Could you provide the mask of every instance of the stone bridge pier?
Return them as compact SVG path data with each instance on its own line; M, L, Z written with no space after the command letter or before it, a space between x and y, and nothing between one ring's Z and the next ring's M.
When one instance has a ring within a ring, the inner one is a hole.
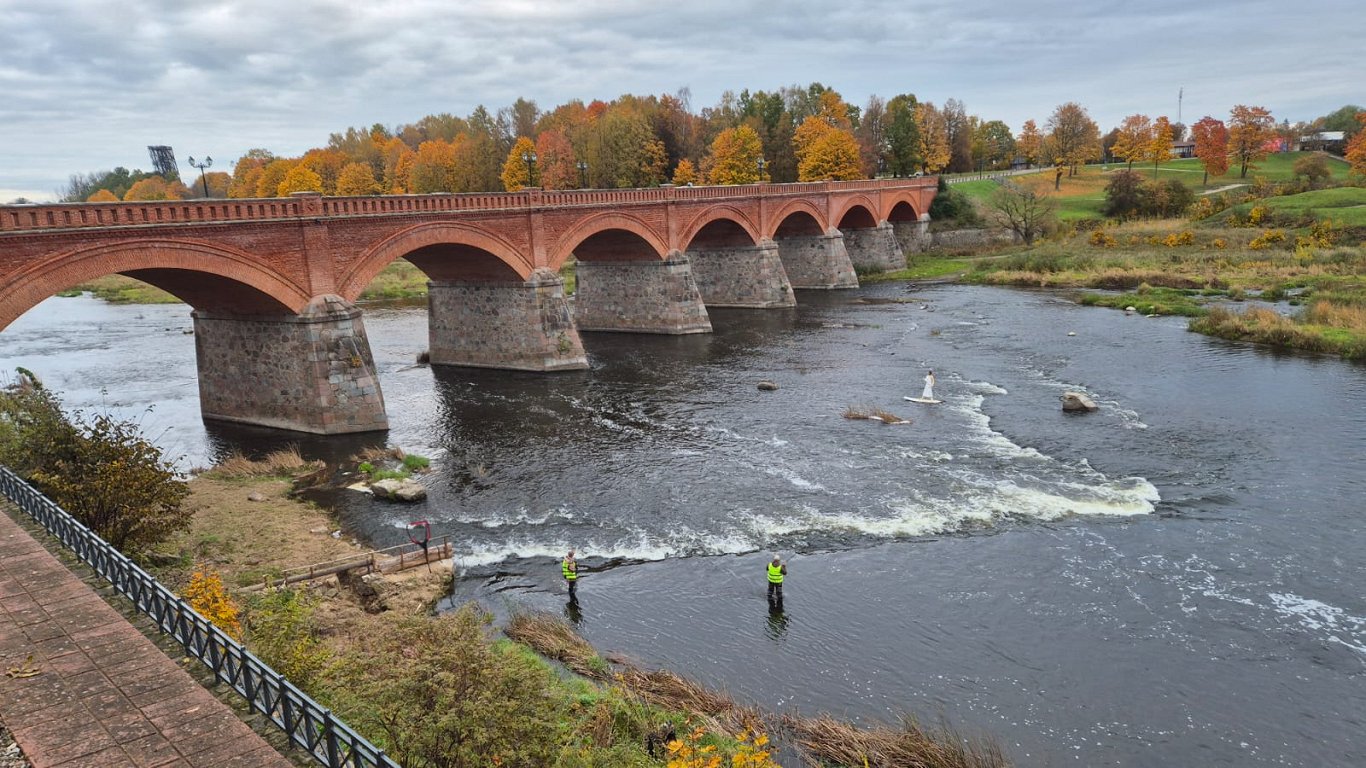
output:
M904 253L900 247L892 225L888 222L882 221L874 226L841 228L847 250L855 269L873 272L893 271L906 268Z
M196 310L193 315L202 417L319 434L332 434L387 430L388 424L379 383L360 310L337 295L316 296L299 315L246 315Z
M694 236L686 251L700 295L706 306L755 308L795 307L796 301L776 243L767 237L758 241L735 222L720 220L711 222Z
M581 331L611 331L677 335L711 332L712 326L692 271L688 255L676 250L670 251L663 260L643 242L626 236L619 231L592 238L574 252L578 257L576 268L575 320Z
M429 346L431 363L544 372L588 368L587 358L564 293L564 280L556 273L540 267L524 282L434 280L429 283Z
M918 219L896 220L891 222L895 238L900 249L904 253L922 253L930 248L932 240L929 230L930 219L928 214L923 214Z

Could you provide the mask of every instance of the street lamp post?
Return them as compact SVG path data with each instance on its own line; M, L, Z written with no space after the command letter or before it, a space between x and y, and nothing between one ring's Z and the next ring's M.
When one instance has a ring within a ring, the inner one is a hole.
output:
M536 153L532 151L526 151L522 153L521 158L526 165L528 174L527 187L534 186L533 179L533 174L534 164L537 159Z
M587 176L588 164L583 160L579 160L576 165L580 173L581 181L580 188L586 188L587 184Z
M188 164L200 170L204 198L208 198L207 183L205 175L205 169L212 166L212 157L206 156L202 162L197 162L193 156L187 158Z
M764 171L767 164L764 158L761 157L757 159L756 164L758 172L758 182L761 183L764 181Z

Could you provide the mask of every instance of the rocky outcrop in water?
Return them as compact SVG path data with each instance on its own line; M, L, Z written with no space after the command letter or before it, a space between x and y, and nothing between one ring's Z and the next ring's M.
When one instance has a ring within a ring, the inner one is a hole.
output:
M1062 404L1062 410L1068 412L1089 412L1098 410L1097 404L1085 394L1078 392L1069 392L1062 393L1061 398Z
M384 479L371 484L370 489L375 497L392 501L413 502L420 501L426 498L427 492L424 486L413 479Z

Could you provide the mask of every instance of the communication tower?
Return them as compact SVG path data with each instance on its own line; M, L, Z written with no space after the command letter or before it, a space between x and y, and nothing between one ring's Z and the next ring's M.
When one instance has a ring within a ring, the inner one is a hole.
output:
M167 181L179 180L178 168L172 147L164 145L149 145L148 150L155 173Z

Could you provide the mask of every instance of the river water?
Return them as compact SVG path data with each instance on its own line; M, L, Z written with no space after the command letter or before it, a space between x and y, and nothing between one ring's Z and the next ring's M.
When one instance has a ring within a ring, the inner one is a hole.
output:
M566 611L557 557L575 546L585 569L573 618L593 644L690 675L767 708L885 721L907 712L999 740L1019 765L1230 766L1366 766L1366 368L1329 358L1282 354L1187 333L1184 321L1080 307L1055 294L952 285L894 285L831 293L801 292L795 311L713 311L714 334L683 337L587 334L590 371L549 375L413 366L427 339L423 308L368 307L365 319L392 422L388 442L433 458L429 501L416 507L389 507L349 491L330 498L350 531L380 547L405 540L405 522L423 517L458 543L460 575L452 602L476 597L500 613L519 607ZM184 306L112 307L88 298L49 299L0 334L0 364L32 368L73 407L108 409L134 419L185 466L203 465L235 446L256 452L296 437L247 429L204 426L198 417L193 342ZM783 613L770 612L764 598L764 563L775 552L790 562ZM301 440L305 453L339 456L387 436ZM841 417L847 407L888 410L913 422L896 426ZM1092 415L1063 414L1057 396L1083 390L1101 405ZM927 367L935 368L942 406L911 404ZM762 378L780 385L773 393L755 389Z

